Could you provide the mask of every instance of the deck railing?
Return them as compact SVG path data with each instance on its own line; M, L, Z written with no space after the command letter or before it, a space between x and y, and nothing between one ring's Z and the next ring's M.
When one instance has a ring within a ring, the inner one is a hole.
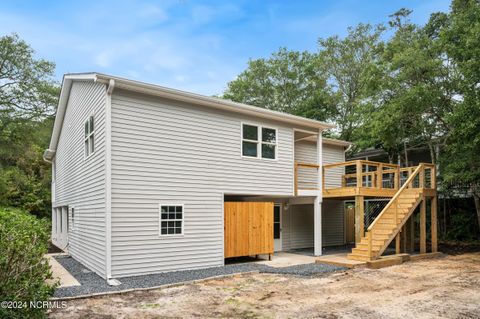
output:
M318 181L318 175L319 165L311 163L305 163L294 161L294 191L297 196L299 190L319 190Z
M377 162L365 160L356 160L351 161L322 165L322 190L345 188L362 188L399 190L418 167L406 167L402 168L395 164ZM295 195L298 195L298 190L319 190L318 177L319 164L305 163L294 161L294 187ZM417 175L413 180L414 185L418 185L422 180L422 187L429 188L435 183L435 165L424 163L424 168L421 174Z
M395 164L383 163L364 160L355 160L346 162L323 165L323 189L361 187L365 188L388 189L396 190L400 188L417 167L408 167L402 168ZM427 186L436 177L432 173L434 166L431 164L425 164L425 185ZM418 183L418 177L413 181Z

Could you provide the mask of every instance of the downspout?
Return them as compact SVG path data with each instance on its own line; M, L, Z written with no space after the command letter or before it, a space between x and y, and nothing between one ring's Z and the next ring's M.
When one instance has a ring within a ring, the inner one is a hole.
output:
M105 222L105 239L106 243L105 247L106 255L106 280L109 285L119 285L120 282L112 278L111 263L112 259L111 254L111 228L112 210L111 171L112 173L111 164L111 146L112 142L111 129L111 99L115 84L114 80L110 78L106 92L106 101L105 132L105 204L105 211L106 215Z

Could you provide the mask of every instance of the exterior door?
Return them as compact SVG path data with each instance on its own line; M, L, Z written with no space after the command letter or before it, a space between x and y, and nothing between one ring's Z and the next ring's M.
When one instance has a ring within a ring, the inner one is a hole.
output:
M225 258L266 254L272 254L274 251L273 220L274 202L224 202L224 254Z
M355 208L350 206L346 206L345 209L345 239L347 244L354 243L355 241Z
M282 240L281 236L282 230L281 223L282 207L279 203L274 206L274 212L273 216L274 220L273 219L274 235L274 251L281 251L282 249Z

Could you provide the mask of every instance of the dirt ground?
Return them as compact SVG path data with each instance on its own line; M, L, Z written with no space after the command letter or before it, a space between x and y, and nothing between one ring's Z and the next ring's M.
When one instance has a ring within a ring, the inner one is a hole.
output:
M53 318L201 318L205 317L238 318L480 318L480 253L477 252L407 263L378 270L362 269L349 270L317 277L302 277L268 274L249 274L171 288L68 301L68 307L49 314Z

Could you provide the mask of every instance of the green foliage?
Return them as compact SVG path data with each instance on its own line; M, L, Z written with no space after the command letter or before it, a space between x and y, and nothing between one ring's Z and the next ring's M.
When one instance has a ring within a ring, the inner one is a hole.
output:
M318 108L311 114L319 119L326 119L334 105L325 91L328 90L325 78L317 65L319 61L316 55L306 52L291 51L282 48L266 59L249 60L247 69L234 80L228 83L227 89L222 97L237 102L245 103L274 110L298 114L313 107Z
M52 278L50 268L47 261L44 257L48 250L49 230L49 224L46 220L37 218L21 210L0 209L0 301L46 301L53 294L56 284L48 284L44 281ZM27 307L20 309L14 309L0 308L0 318L45 318L44 310Z
M378 62L383 45L380 38L384 30L382 26L373 27L368 24L359 24L354 28L352 27L348 28L348 35L342 39L336 36L318 40L319 47L319 51L318 55L321 62L320 68L322 72L326 74L329 81L333 87L333 93L337 100L336 107L332 120L337 124L341 139L351 140L355 129L361 125L361 108L367 101L371 88L377 86Z
M23 41L15 35L0 37L0 103L0 206L18 207L39 216L48 216L50 205L50 165L42 161L43 150L47 148L53 121L59 88L52 79L54 67L53 63L39 59L35 59L33 50Z

